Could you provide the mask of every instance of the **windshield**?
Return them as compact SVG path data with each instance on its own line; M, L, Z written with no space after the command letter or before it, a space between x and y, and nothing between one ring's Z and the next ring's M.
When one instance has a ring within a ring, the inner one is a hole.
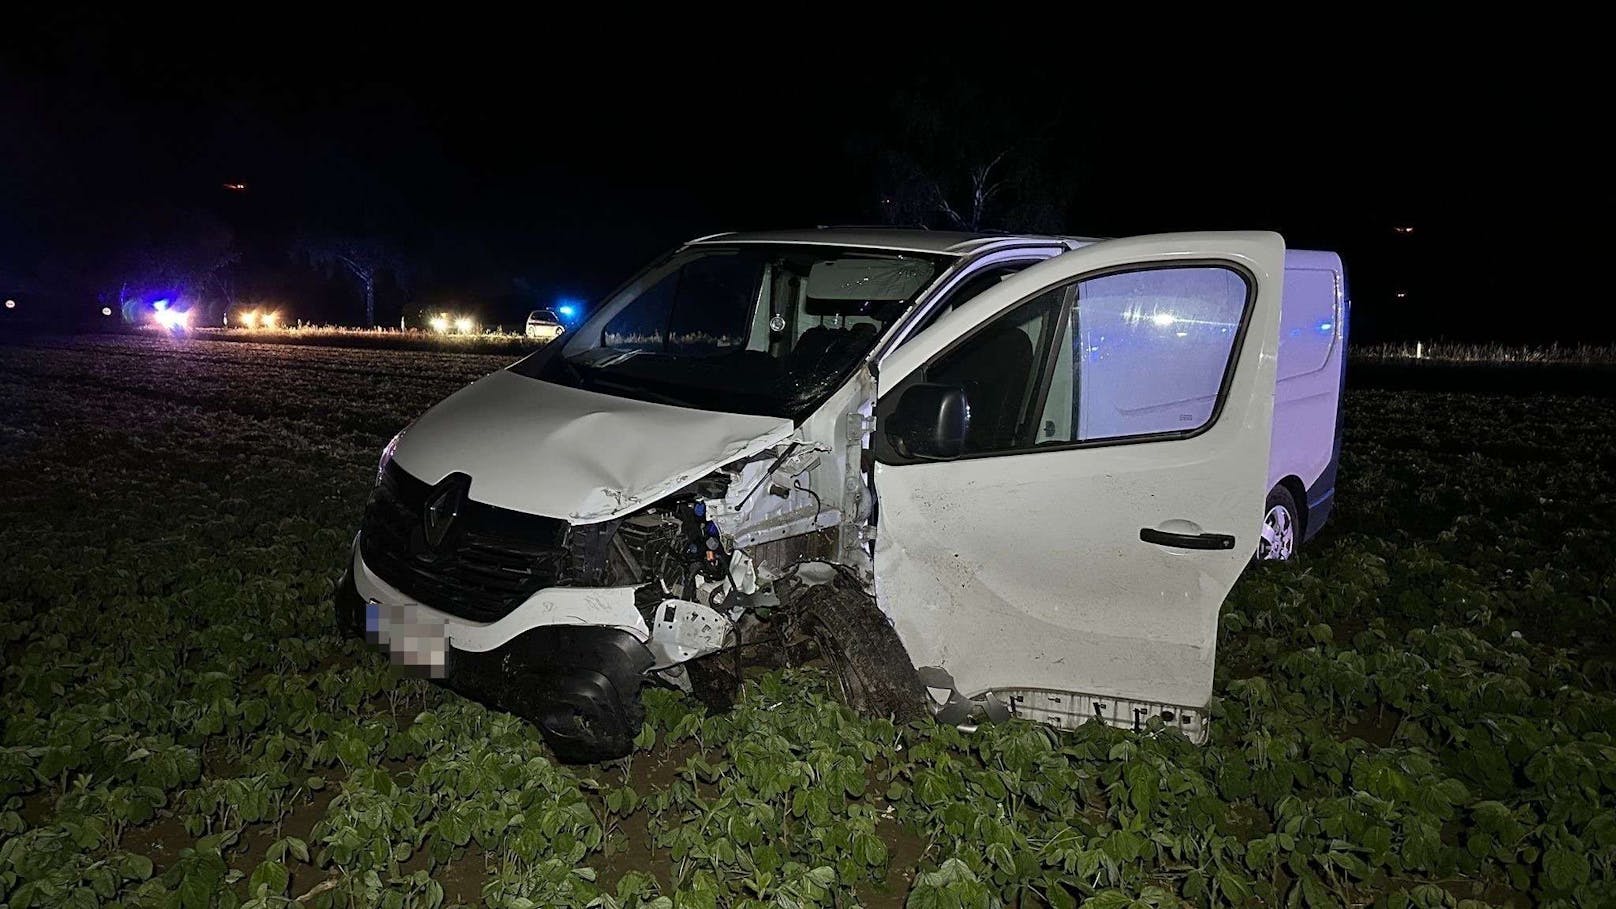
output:
M783 245L691 246L650 268L609 300L557 350L540 351L510 369L533 378L620 396L709 410L803 418L838 386L948 263L949 257L821 246Z

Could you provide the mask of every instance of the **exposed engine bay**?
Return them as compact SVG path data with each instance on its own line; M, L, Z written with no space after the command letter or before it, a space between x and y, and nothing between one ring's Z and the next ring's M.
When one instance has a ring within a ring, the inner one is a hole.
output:
M581 426L608 435L627 417L601 410L591 394L536 382L495 393L511 376L498 373L471 387L463 412L485 421L501 402L526 401L541 407L496 427L519 426L527 444L526 464L553 457L568 483L538 481L507 470L475 445L386 452L336 605L338 625L386 649L395 663L534 721L563 760L593 761L627 753L644 717L638 690L646 681L682 690L720 711L734 702L747 665L787 666L823 660L847 704L876 715L908 719L949 704L951 722L973 721L981 707L941 676L924 685L891 619L879 607L875 590L876 500L873 484L874 375L861 367L816 413L796 424L722 414L686 418L649 404L627 404L657 431L635 437L636 451L601 451L585 463L564 440ZM678 470L676 462L713 447L728 454ZM459 427L449 438L467 438L472 430ZM579 478L599 484L578 493Z
M691 675L682 664L719 651L745 646L789 594L782 588L821 583L837 573L830 563L837 558L843 513L840 502L829 502L808 483L810 473L830 452L822 445L790 441L730 464L649 507L616 521L605 549L605 583L615 586L637 584L636 603L651 634L647 645L654 657L653 675L669 684L690 691Z

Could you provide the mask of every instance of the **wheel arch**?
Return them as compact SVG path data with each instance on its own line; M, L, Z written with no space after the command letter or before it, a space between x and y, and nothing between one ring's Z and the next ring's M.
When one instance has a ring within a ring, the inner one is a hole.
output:
M1301 525L1297 537L1298 544L1305 540L1309 524L1307 494L1307 490L1305 485L1298 476L1293 474L1286 476L1278 481L1274 488L1284 487L1290 494L1297 507L1297 519Z
M889 616L880 609L875 596L844 576L823 584L810 585L789 604L796 622L802 622L811 637L815 627L837 639L841 653L829 660L835 673L846 681L852 672L861 691L844 689L844 696L854 708L879 716L889 716L902 722L925 715L925 686L921 683L919 671Z

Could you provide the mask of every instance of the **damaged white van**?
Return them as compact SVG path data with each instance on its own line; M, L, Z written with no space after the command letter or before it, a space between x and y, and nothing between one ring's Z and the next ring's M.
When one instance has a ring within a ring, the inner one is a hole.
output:
M626 754L641 723L641 685L669 684L721 703L738 685L740 662L823 658L853 705L879 713L967 724L1017 715L1066 727L1092 720L1135 728L1154 718L1202 740L1221 601L1253 558L1287 558L1324 523L1332 507L1348 307L1340 261L1333 253L1287 251L1280 235L1254 232L1187 233L1112 240L869 229L723 234L691 242L642 271L560 341L473 384L431 409L389 443L337 600L338 623L421 671L536 722L562 759L588 761Z

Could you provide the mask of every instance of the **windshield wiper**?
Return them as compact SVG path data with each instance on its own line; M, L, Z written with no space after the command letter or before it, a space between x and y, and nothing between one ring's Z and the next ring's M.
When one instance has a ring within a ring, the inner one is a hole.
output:
M606 389L613 389L627 393L629 396L687 408L693 406L686 400L648 390L640 386L616 382L597 376L592 380L595 386Z
M565 357L560 357L559 362L571 380L578 383L579 387L586 387L588 379L582 370Z

